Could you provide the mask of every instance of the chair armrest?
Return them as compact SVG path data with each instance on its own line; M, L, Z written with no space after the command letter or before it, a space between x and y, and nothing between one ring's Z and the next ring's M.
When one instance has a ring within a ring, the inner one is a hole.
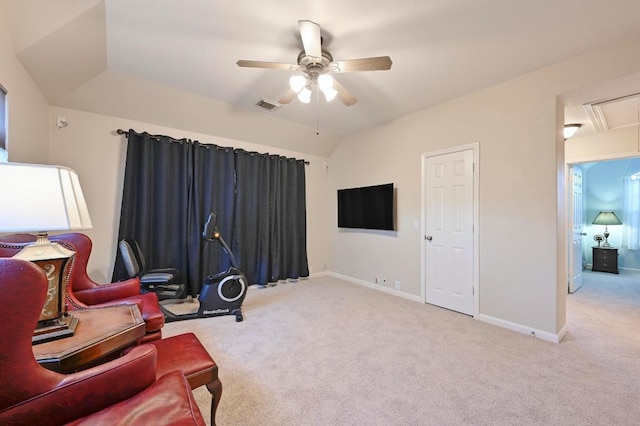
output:
M78 300L87 305L94 305L111 301L111 300L127 298L140 294L140 280L137 278L132 278L127 280L115 282L107 284L102 284L89 289L79 290L75 290L73 293Z
M124 356L109 362L80 372L67 375L51 390L28 399L10 408L1 414L2 419L7 420L9 424L34 424L45 425L54 423L63 424L99 411L107 407L129 398L144 390L154 382L156 377L156 348L150 345L144 345L134 348Z
M103 303L92 305L86 309L100 308L118 306L129 306L133 305L137 306L141 314L143 311L143 302L141 298L137 297L133 298L115 300Z

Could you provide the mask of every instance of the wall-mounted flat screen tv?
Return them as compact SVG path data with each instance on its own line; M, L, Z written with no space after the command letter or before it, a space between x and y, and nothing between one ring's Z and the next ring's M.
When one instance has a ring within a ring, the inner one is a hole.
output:
M394 230L394 220L393 216L394 206L394 188L392 183L379 185L344 189L337 190L338 220L338 228L352 228L382 230Z

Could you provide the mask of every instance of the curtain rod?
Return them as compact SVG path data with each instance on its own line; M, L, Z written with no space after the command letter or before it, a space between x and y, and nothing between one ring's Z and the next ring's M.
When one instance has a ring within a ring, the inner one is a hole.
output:
M129 135L129 132L125 130L121 129L117 129L116 132L119 135L125 135L128 139ZM305 165L310 165L310 162L307 160L301 160L303 161ZM153 137L160 137L160 135L150 135Z

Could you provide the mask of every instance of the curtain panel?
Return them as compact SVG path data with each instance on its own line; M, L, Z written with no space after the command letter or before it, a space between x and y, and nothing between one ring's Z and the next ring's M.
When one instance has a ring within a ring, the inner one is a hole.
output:
M235 149L237 189L236 208L234 217L233 242L239 249L236 253L240 263L247 266L245 273L249 282L262 284L309 275L306 248L306 214L304 161L291 159L275 155L253 153Z
M218 228L233 252L249 283L263 285L285 279L295 279L309 276L306 249L306 205L304 161L273 155L255 153L187 140L177 140L164 136L155 136L130 130L128 134L128 142L119 233L118 239L133 238L138 241L147 261L147 268L175 267L181 271L180 281L186 284L188 295L197 296L207 276L228 269L231 260L217 243L204 241L201 233L205 222L212 211L218 212ZM116 256L113 279L118 280L126 277L120 256Z
M623 243L626 243L626 248L630 250L638 250L640 247L640 176L635 175L625 177L624 182L624 189L625 193L624 200L624 208L622 221L624 225L623 232Z

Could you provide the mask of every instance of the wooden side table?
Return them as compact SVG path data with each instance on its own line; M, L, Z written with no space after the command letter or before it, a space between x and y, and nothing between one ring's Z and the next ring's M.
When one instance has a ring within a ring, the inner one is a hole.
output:
M604 247L592 247L592 255L593 263L592 270L595 271L606 272L618 274L618 249L611 247L606 248Z
M73 336L32 346L35 359L45 368L62 373L68 373L89 367L98 361L127 347L145 335L146 331L145 324L137 306L133 305L116 306L73 311L74 317L77 317L79 321Z

